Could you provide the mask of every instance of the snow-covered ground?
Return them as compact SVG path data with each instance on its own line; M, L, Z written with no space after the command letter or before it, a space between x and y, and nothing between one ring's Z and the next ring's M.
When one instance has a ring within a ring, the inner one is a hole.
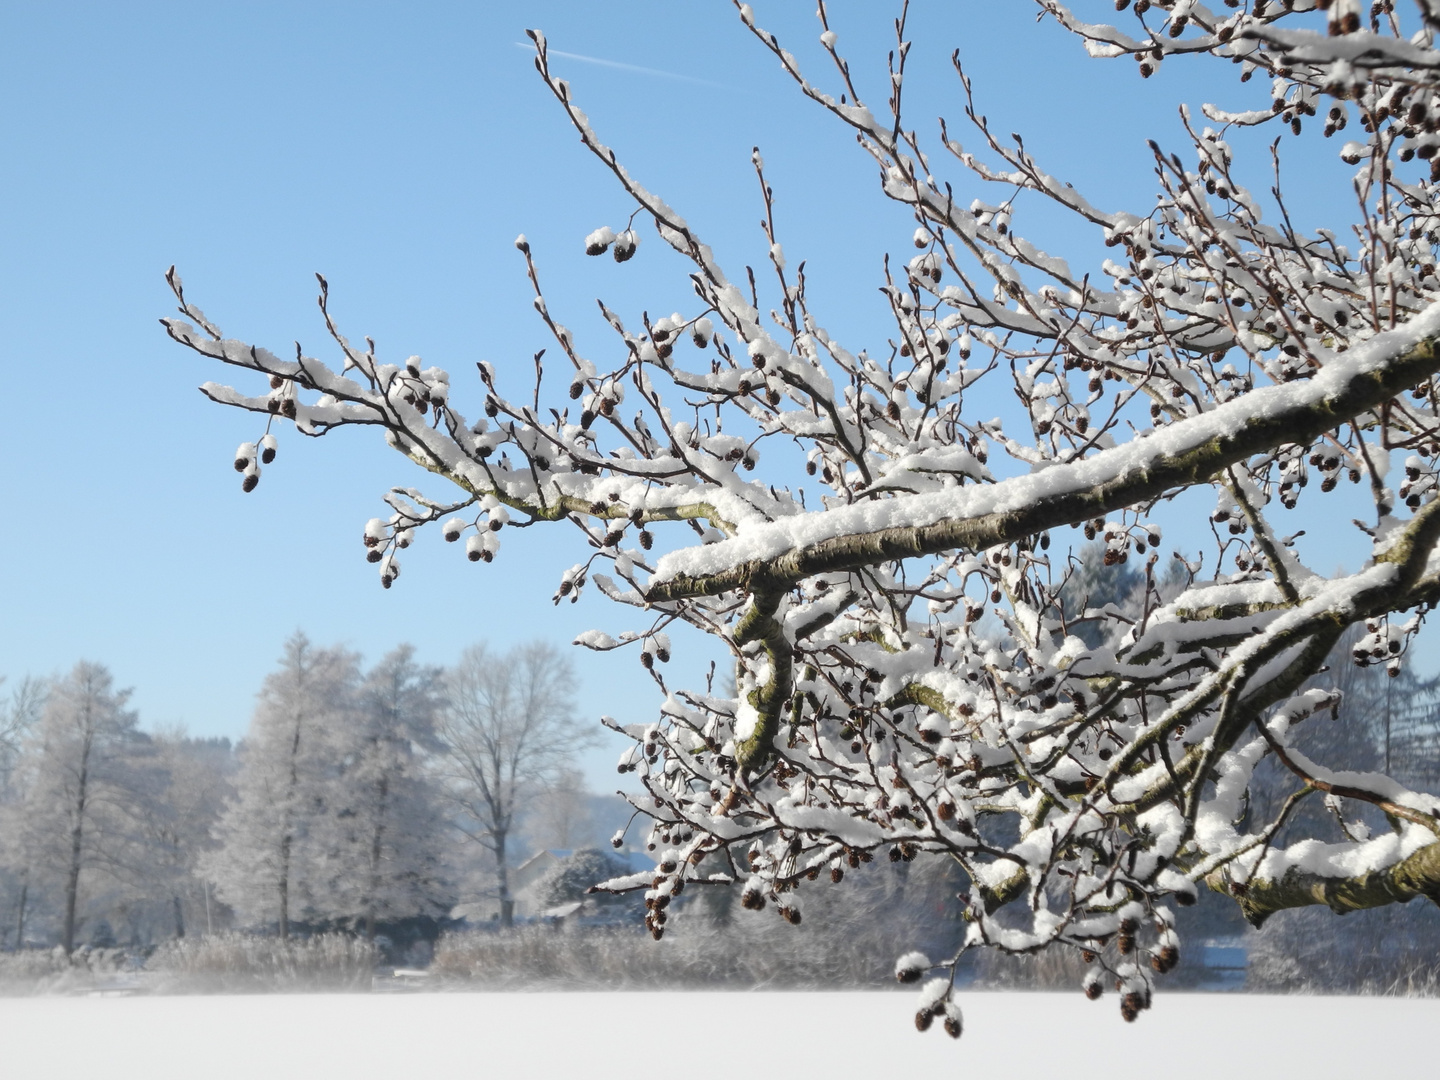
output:
M1440 1000L1161 994L1134 1026L1122 1023L1113 995L1095 1004L1073 994L964 994L966 1033L955 1043L936 1028L921 1036L911 1025L914 995L907 993L541 993L0 999L0 1074L9 1080L169 1080L175 1078L214 1080L434 1080L464 1078L587 1080L649 1076L708 1078L734 1072L797 1078L884 1077L914 1070L926 1077L1005 1076L1020 1080L1154 1075L1165 1080L1233 1075L1307 1076L1434 1075L1433 1033L1440 1028Z

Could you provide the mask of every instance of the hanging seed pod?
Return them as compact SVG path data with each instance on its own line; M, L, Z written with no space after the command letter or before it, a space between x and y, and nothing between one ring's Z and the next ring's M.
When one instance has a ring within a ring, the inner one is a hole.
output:
M632 230L628 229L617 235L613 243L612 252L614 258L617 263L623 263L634 257L639 241L639 236Z
M1162 973L1168 972L1178 965L1180 957L1179 950L1175 945L1165 945L1152 959L1159 962L1155 969Z
M895 976L898 982L907 984L916 982L933 966L928 958L920 952L911 952L899 958L896 963L895 970Z
M585 238L585 253L589 256L600 256L616 241L616 234L606 225L588 234Z

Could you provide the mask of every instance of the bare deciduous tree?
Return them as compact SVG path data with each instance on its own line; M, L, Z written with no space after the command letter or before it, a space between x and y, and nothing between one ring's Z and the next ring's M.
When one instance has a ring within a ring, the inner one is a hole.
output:
M441 722L447 789L461 812L458 825L494 857L501 925L512 926L514 907L508 884L508 848L526 797L541 791L592 737L590 730L577 722L571 713L575 681L571 664L551 646L537 641L498 655L482 644L469 647L447 678L446 705Z
M1085 956L1087 994L1118 983L1123 1014L1133 1020L1179 952L1169 901L1190 902L1201 883L1231 895L1254 924L1283 908L1325 904L1338 911L1440 896L1440 800L1381 772L1339 772L1299 750L1293 732L1338 704L1332 688L1310 682L1349 626L1362 626L1356 660L1394 669L1440 590L1440 303L1440 74L1434 5L1246 1L1219 11L1188 0L1137 2L1116 26L1085 22L1056 0L1037 6L1099 57L1131 57L1144 78L1162 64L1207 62L1252 83L1244 109L1184 109L1186 158L1152 143L1160 199L1143 212L1106 211L989 126L956 53L971 148L942 122L936 139L905 126L901 106L909 47L902 14L882 98L870 105L821 4L819 60L832 66L828 90L739 3L741 22L824 114L854 133L889 198L914 214L913 257L887 262L881 284L894 327L861 352L829 333L778 238L775 200L756 152L771 289L763 301L754 272L730 276L711 247L606 148L534 32L537 69L582 140L635 206L630 226L585 237L587 252L632 259L640 221L689 262L696 300L689 311L655 319L603 309L617 347L596 363L546 306L531 245L518 239L539 314L568 366L559 395L544 381L512 388L484 363L479 418L462 416L447 372L352 346L323 311L342 360L287 359L222 335L171 280L183 312L166 329L195 352L270 380L257 395L207 382L212 400L264 416L265 439L241 447L235 463L253 489L281 421L311 436L354 425L379 426L398 451L458 489L450 499L395 488L364 540L387 588L416 530L433 522L475 562L493 560L506 522L570 522L593 549L560 579L556 599L592 585L644 621L636 633L582 637L591 649L632 648L658 673L677 619L708 633L735 657L735 696L675 689L622 766L639 771L662 860L648 893L651 932L662 934L668 898L692 880L743 882L744 903L800 919L799 887L873 857L939 853L958 861L970 879L965 946L1028 954L1056 946ZM1280 139L1334 135L1358 202L1354 220L1305 234L1289 216L1280 184L1256 193L1230 139L1244 129L1271 127ZM1317 573L1285 515L1345 485L1369 499L1368 562L1354 573ZM1136 611L1090 610L1088 641L1069 626L1067 528L1103 542L1105 560L1144 568ZM1025 214L1039 202L1087 227L1112 252L1087 274L1025 237ZM1378 807L1392 825L1369 839L1333 831L1278 838L1296 806L1317 795ZM916 1020L960 1030L948 983L959 957L910 956L896 970L906 980L933 969ZM1159 512L1184 515L1197 488L1213 508L1178 538L1189 551L1162 597ZM1277 760L1290 790L1269 820L1241 820L1241 805L1257 764ZM989 420L1002 393L1022 406L1016 421Z
M200 866L216 849L214 834L228 799L234 795L233 778L228 771L233 756L227 740L191 739L179 725L156 733L151 738L154 760L148 778L152 782L136 809L138 834L132 874L139 892L168 904L172 932L177 939L187 936L187 907L204 913L209 885L202 877Z

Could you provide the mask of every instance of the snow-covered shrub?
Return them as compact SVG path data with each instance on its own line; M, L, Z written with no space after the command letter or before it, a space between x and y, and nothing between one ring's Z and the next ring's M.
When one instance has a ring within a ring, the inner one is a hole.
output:
M34 993L72 970L62 948L52 950L30 949L0 953L0 994L13 995Z
M144 952L118 947L94 947L83 944L67 955L62 945L47 949L27 949L10 952L0 952L0 994L71 993L88 991L103 981L124 973L132 973L141 969L145 961Z
M631 613L631 629L577 639L593 651L629 650L666 695L654 722L617 725L635 740L618 767L638 777L659 871L611 880L610 889L644 891L650 934L665 936L670 902L705 879L738 885L743 905L801 924L808 896L871 860L942 854L964 870L965 938L924 985L916 1025L959 1032L946 985L970 948L1025 955L1052 947L1082 958L1087 995L1116 987L1126 1020L1148 1007L1154 980L1182 958L1173 909L1207 886L1229 896L1255 925L1290 907L1368 908L1440 893L1440 799L1402 774L1309 757L1296 735L1340 705L1335 678L1316 678L1348 627L1360 627L1351 662L1397 673L1430 605L1440 600L1440 73L1430 6L1247 2L1214 10L1187 0L1121 3L1123 28L1084 22L1057 0L1037 5L1099 58L1130 57L1146 79L1168 58L1240 76L1239 108L1185 108L1185 156L1152 142L1158 201L1136 212L1108 210L1041 166L1022 141L992 129L957 52L954 63L969 125L923 137L900 116L909 45L900 17L881 106L843 60L823 1L814 63L835 68L824 80L737 4L742 22L820 111L855 135L883 189L919 226L882 271L887 325L859 350L833 335L777 236L775 196L756 150L769 285L726 270L717 251L608 149L533 31L538 71L583 142L635 206L630 229L591 232L585 248L630 261L641 222L687 261L695 302L665 317L603 309L614 347L598 361L548 309L530 242L516 239L554 352L456 388L442 368L388 362L340 333L319 297L340 360L281 356L222 335L170 277L183 317L165 321L171 337L205 357L258 375L254 393L208 382L211 399L316 437L345 426L379 426L393 448L454 486L446 498L395 487L362 538L386 588L398 581L397 553L433 522L487 565L521 525L564 522L581 532L580 562L558 574L555 603L593 587ZM1349 131L1335 168L1355 219L1303 232L1270 165L1242 158L1252 128L1289 138ZM698 628L736 658L732 691L672 687L663 676L676 622ZM1135 569L1139 591L1081 611L1068 589L1082 542L1100 544L1102 564ZM1036 203L1092 232L1095 264L1075 267L1023 234ZM1294 523L1300 506L1334 531L1352 520L1369 559L1345 572ZM1247 797L1256 768L1271 758L1288 787L1264 815ZM1075 104L1105 154L1103 109ZM1331 812L1295 816L1310 801Z
M273 937L230 932L205 937L176 939L160 947L148 962L147 969L162 976L160 987L169 991L202 992L325 991L369 990L378 954L373 944L346 934L324 934L286 941Z
M1393 994L1408 996L1440 996L1440 913L1429 906L1410 904L1348 914L1339 927L1327 925L1329 913L1315 908L1278 913L1261 932L1248 935L1248 989L1275 992Z
M595 883L613 878L626 871L626 865L600 849L588 848L578 850L565 857L534 886L534 891L541 908L548 908L582 899Z
M467 931L441 936L430 971L452 982L488 986L562 985L571 987L649 989L664 987L796 988L837 989L894 985L895 957L922 932L925 946L937 952L954 949L962 932L957 918L936 917L945 904L948 871L938 860L902 868L876 867L873 879L816 894L800 926L792 926L773 911L741 911L725 890L689 895L667 908L666 935L656 944L635 925L522 926L511 932Z

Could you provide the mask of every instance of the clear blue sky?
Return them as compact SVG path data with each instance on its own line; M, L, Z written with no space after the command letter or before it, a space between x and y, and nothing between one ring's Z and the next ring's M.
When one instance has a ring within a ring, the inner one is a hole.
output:
M789 260L807 259L816 305L853 349L883 342L887 325L875 291L883 252L904 253L913 224L876 194L873 169L847 134L801 97L724 1L486 3L191 3L13 3L0 8L0 363L8 408L0 430L0 502L7 517L0 566L0 674L53 674L83 657L109 664L149 725L182 722L196 735L243 735L258 685L295 628L322 643L345 643L372 658L407 640L430 662L449 663L467 643L545 638L563 645L584 629L625 630L632 613L593 602L550 606L559 574L582 555L577 536L564 526L511 536L495 565L473 565L433 534L410 550L397 588L383 592L358 538L387 487L426 479L376 439L346 431L317 442L281 431L280 457L249 496L229 466L235 445L260 433L255 420L207 403L194 387L220 375L167 339L156 320L173 309L162 274L177 263L191 296L227 333L284 352L297 337L311 354L327 356L312 274L326 273L336 316L353 340L369 333L394 361L415 353L452 372L461 411L477 412L472 362L485 358L521 379L544 338L512 239L530 237L554 311L597 357L615 346L596 315L596 296L630 316L683 309L690 294L681 263L650 234L627 266L582 256L582 236L602 223L619 227L631 207L578 141L532 67L523 29L542 27L580 104L640 180L686 215L733 269L765 257L749 148L763 148ZM1185 151L1174 102L1202 96L1184 64L1143 83L1129 62L1097 62L1023 0L914 0L910 125L929 132L940 112L969 140L948 53L958 45L996 130L1024 132L1028 148L1104 206L1145 210L1155 198L1145 137ZM584 714L648 720L658 700L633 655L596 657L575 649ZM830 5L841 44L878 105L894 4L854 0ZM756 16L825 79L809 0L758 0ZM1040 209L1031 237L1062 251L1087 249L1084 240ZM696 682L711 653L692 650L672 664L682 684ZM617 744L586 759L594 785L610 785ZM1265 88L1229 83L1226 102L1264 100ZM952 170L965 200L985 193Z

